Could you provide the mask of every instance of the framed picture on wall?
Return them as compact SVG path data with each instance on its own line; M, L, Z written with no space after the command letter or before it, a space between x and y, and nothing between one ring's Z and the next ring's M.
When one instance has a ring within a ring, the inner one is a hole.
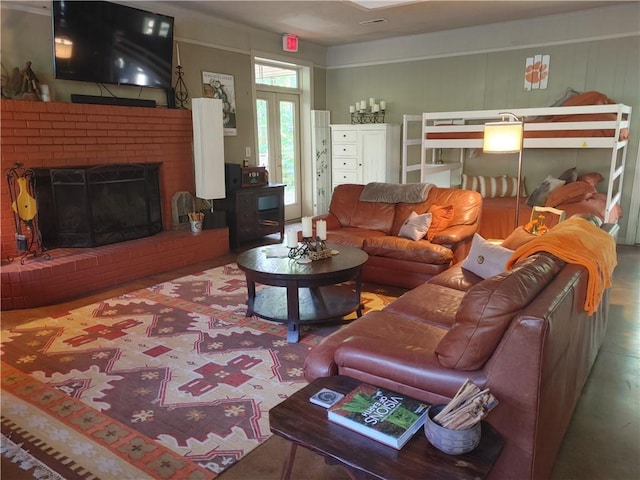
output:
M223 123L225 136L233 136L237 135L236 122L236 106L235 99L234 76L229 74L225 74L202 71L203 87L203 96L209 98L217 98L222 100L223 106Z

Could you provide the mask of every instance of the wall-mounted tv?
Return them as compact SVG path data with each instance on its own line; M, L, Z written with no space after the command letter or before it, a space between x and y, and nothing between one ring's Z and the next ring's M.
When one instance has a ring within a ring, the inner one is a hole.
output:
M62 0L53 2L52 11L54 46L54 69L56 78L88 82L167 88L171 86L174 18L104 1L76 1Z

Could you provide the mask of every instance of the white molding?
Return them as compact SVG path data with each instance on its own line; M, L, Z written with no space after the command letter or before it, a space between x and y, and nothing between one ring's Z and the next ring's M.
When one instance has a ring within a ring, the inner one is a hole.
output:
M327 69L335 69L413 61L537 47L577 43L599 40L640 36L640 1L627 4L599 8L567 14L555 15L533 19L499 23L474 27L446 30L439 32L406 36L374 41L329 47L327 53Z

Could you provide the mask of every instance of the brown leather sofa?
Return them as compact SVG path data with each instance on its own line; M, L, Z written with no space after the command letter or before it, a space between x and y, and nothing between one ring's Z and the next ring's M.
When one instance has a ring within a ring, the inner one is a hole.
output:
M505 439L504 450L490 473L491 479L543 479L549 476L576 404L604 337L607 324L608 290L604 295L596 312L589 317L583 308L587 289L587 271L583 266L568 264L548 253L536 253L506 272L483 280L457 264L424 284L409 291L380 311L372 311L332 334L311 350L306 360L304 370L306 379L342 374L413 396L433 404L447 403L467 377L482 388L490 388L500 403L486 419ZM612 235L618 226L604 225Z
M445 270L468 254L473 236L477 229L482 201L481 194L467 190L431 187L425 200L417 203L369 202L359 200L365 185L345 184L336 186L333 192L328 214L314 217L313 221L324 219L327 223L327 242L361 248L370 256L363 268L363 280L371 282L410 288L420 285L433 276ZM431 241L424 239L416 241L398 236L402 224L413 210L418 214L427 213L431 207L453 205L453 217L447 228L437 234Z

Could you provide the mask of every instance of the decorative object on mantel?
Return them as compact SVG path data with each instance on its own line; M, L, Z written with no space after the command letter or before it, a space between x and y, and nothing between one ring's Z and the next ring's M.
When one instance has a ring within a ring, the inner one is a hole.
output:
M176 41L176 57L177 63L176 72L177 78L176 83L174 88L175 92L176 104L176 108L186 109L186 105L189 97L187 88L183 78L184 73L181 64L179 46Z
M289 249L289 258L297 260L300 263L307 263L313 260L318 260L331 257L335 252L327 247L326 242L326 221L320 219L316 223L316 237L313 237L311 219L310 217L303 217L302 220L302 241L299 245L296 232L288 232L286 237L287 245Z
M50 257L43 247L41 233L38 227L38 213L36 200L33 195L34 189L35 170L25 167L20 163L16 163L7 172L8 189L11 201L15 227L16 247L18 252L23 252L20 261L21 265L29 255L36 257L44 253L44 257L47 261Z
M386 102L382 99L377 104L375 98L370 97L368 106L366 100L357 101L354 105L350 105L349 109L351 116L351 124L361 124L384 123L384 119L386 110Z
M21 71L15 66L10 76L3 64L2 68L3 72L2 79L2 98L8 98L16 100L30 100L35 101L42 100L39 81L32 68L31 69L32 61L26 61L25 68Z

